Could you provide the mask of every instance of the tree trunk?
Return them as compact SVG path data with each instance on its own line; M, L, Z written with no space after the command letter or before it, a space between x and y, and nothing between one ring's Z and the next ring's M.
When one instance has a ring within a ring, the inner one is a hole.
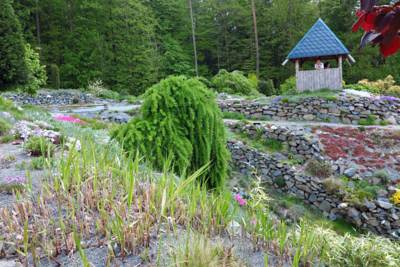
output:
M198 73L198 66L197 51L196 42L195 29L195 25L193 13L192 0L189 0L189 5L191 21L192 33L192 37L194 53L195 70L196 76L200 75Z
M36 0L35 3L35 10L36 8L35 16L36 28L37 42L39 49L41 46L41 38L40 23L39 10L39 6L38 1L40 0ZM40 49L39 52L40 54Z
M253 19L254 33L255 42L256 58L256 73L258 79L259 77L260 68L260 64L259 45L258 36L257 23L256 10L255 1L253 0L251 0L252 12Z

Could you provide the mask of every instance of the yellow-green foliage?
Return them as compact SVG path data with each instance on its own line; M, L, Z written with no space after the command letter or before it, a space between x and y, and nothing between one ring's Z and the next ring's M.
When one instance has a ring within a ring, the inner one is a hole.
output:
M392 202L396 205L400 205L400 190L397 190L392 196L391 198Z
M133 119L130 123L121 127L113 133L113 137L121 142L126 150L133 153L138 151L158 169L162 169L166 162L171 161L175 171L179 174L192 173L210 162L209 170L202 176L202 182L211 187L216 187L222 184L227 174L227 167L229 156L226 146L225 131L221 113L216 103L214 94L199 81L195 79L189 79L183 76L175 76L166 79L155 85L147 91L141 110L141 117Z
M361 89L372 92L372 93L384 95L390 95L400 97L400 86L395 84L397 83L395 81L393 77L394 76L388 75L385 79L381 80L374 81L370 81L367 79L360 80L357 85L355 89Z
M218 74L212 78L212 83L217 92L223 92L231 94L246 95L258 95L257 86L258 82L256 76L250 79L244 76L242 72L238 71L229 72L225 70L220 70Z

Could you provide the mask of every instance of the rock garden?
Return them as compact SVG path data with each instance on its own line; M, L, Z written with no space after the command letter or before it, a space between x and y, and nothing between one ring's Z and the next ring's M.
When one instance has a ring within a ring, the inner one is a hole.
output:
M264 266L267 261L272 266L290 266L296 263L296 252L301 256L299 262L317 264L324 262L334 266L343 264L342 253L349 253L363 262L369 260L386 264L397 264L400 260L396 243L400 236L398 197L399 163L398 126L359 126L315 121L294 123L282 121L259 121L226 119L224 124L228 132L227 147L231 156L228 187L218 194L210 194L188 183L202 176L201 171L188 176L187 180L180 180L176 174L158 168L153 172L144 160L125 153L122 147L110 139L117 124L99 115L104 110L78 114L61 104L43 110L33 105L13 104L3 99L1 118L8 124L1 134L0 185L1 219L0 263L9 266L31 265L50 266L91 264L95 266L165 266L180 258L188 258L184 243L191 242L197 246L207 246L221 266ZM382 254L369 258L368 249L362 245L378 247ZM138 112L136 106L127 108L126 115L135 117ZM81 109L91 108L90 104L77 107ZM336 248L340 246L347 246L341 253Z

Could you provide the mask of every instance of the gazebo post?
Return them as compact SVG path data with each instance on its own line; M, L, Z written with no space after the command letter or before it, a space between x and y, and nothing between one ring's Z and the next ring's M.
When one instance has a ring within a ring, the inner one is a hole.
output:
M296 76L297 76L300 70L300 65L299 60L296 60L295 63L296 72Z
M340 88L341 90L343 87L342 83L343 79L343 68L342 66L343 60L342 56L339 56L338 59L339 74L341 83L339 84L341 85Z

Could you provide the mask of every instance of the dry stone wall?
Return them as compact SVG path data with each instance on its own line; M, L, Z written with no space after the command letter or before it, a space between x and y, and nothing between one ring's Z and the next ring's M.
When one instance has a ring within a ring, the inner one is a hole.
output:
M43 90L39 91L36 95L31 95L23 93L4 93L2 96L11 100L14 102L21 104L40 105L44 105L48 106L53 105L61 105L84 104L92 104L102 101L90 94L84 93L78 90L70 89L72 90L64 89L62 90Z
M265 139L274 139L286 144L287 144L289 152L304 159L309 159L313 158L322 160L321 149L318 140L313 137L311 133L306 131L310 129L302 128L293 129L285 126L275 125L253 122L242 122L226 121L225 125L230 128L233 132L240 133L244 133L253 140L258 138Z
M361 205L354 205L345 202L340 194L331 193L326 190L323 181L318 178L305 175L298 172L295 167L289 165L281 161L279 154L268 154L260 152L243 144L241 141L228 141L228 147L231 152L233 165L239 169L242 173L259 175L266 183L275 187L283 192L291 193L304 200L304 202L316 207L320 210L328 217L332 219L341 217L361 228L367 229L376 233L400 240L400 208L391 204L387 198L379 198L375 200L367 201Z
M357 97L342 95L332 98L311 97L287 102L285 98L277 97L267 104L249 100L219 100L219 105L222 111L227 112L237 112L243 114L249 118L262 118L274 120L305 121L315 121L330 122L350 124L358 124L361 119L366 119L372 115L376 117L376 122L386 121L392 124L400 124L400 99L392 97Z

